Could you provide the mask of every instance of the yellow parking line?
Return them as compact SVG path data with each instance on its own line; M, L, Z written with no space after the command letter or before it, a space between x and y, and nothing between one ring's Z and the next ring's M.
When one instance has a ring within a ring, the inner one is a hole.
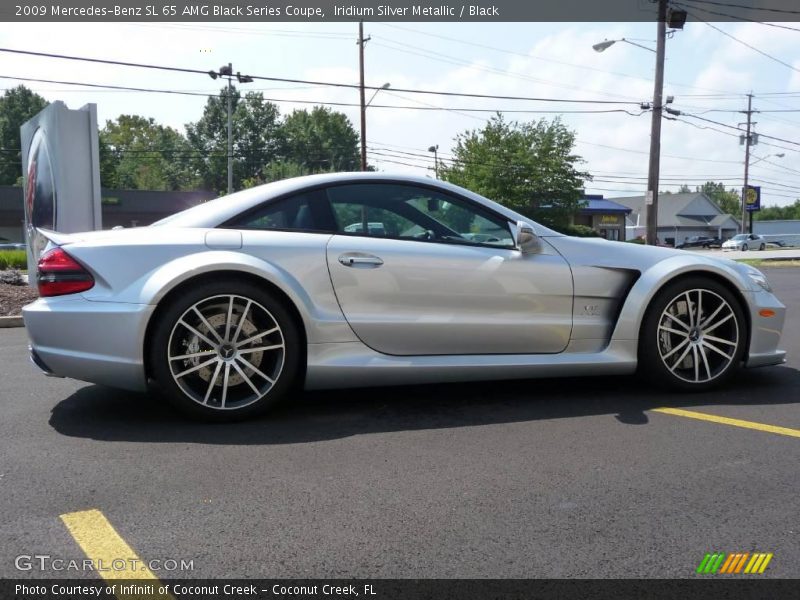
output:
M738 427L757 430L770 433L800 438L800 430L726 417L674 408L664 407L650 409L655 412L718 423Z
M77 543L92 562L93 567L102 578L110 582L121 580L145 580L157 590L161 583L131 547L123 539L99 510L93 509L84 511L68 513L59 516ZM116 595L120 600L130 597L165 598L172 598L170 594L133 595L125 594L121 585Z

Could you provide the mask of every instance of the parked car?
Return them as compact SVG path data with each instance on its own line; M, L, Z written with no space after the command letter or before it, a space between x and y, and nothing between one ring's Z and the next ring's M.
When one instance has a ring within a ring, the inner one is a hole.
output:
M778 348L785 310L762 273L752 266L671 249L565 236L466 189L427 178L377 173L343 173L310 176L270 183L196 206L147 227L73 234L42 231L49 241L38 264L37 279L41 298L23 309L33 360L44 372L137 391L159 388L174 405L189 414L212 420L227 420L259 413L301 386L308 389L498 379L633 373L640 366L650 381L685 391L705 390L727 381L739 368L783 363L786 352ZM369 223L394 223L390 228L347 231L359 215Z
M7 250L25 250L26 247L24 243L15 243L5 238L0 238L0 251Z
M706 249L714 247L720 248L722 242L719 238L700 236L693 236L685 239L684 242L675 247L682 249L693 248L704 248Z
M766 240L762 236L755 234L747 234L743 233L735 236L722 243L722 250L735 250L746 251L751 249L764 250L766 247Z

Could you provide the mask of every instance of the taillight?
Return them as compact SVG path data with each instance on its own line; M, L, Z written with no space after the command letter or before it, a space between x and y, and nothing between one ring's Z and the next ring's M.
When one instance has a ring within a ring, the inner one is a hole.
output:
M50 250L41 256L38 263L38 273L37 278L39 295L43 297L63 295L82 292L91 289L94 285L94 280L90 273L59 246Z

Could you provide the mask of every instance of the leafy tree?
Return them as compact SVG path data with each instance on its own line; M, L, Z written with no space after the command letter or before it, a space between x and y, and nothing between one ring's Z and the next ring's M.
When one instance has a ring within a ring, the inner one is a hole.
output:
M785 206L770 206L764 207L759 211L754 212L754 220L800 220L800 198L793 203L793 204Z
M726 190L722 182L717 183L709 181L697 187L695 191L704 193L715 202L721 208L723 212L738 218L741 213L741 199L739 193L732 189Z
M554 227L563 227L569 224L581 204L581 189L589 174L576 169L582 159L573 153L575 134L564 126L559 119L534 121L529 123L507 122L499 113L480 130L467 131L457 137L452 166L440 165L440 175L442 179L473 190L497 201L527 216Z
M154 119L133 115L121 115L115 120L109 120L100 132L100 162L101 180L104 186L122 189L177 190L191 189L196 187L198 179L190 163L191 148L185 138L176 130L156 123Z
M260 170L269 162L281 158L283 146L278 106L264 100L262 93L249 92L242 98L237 88L231 87L232 116L232 133L234 162L233 181L234 189L242 189L245 180L252 182L260 179ZM228 89L226 85L221 91L219 96L210 97L199 120L186 126L188 141L195 155L193 165L200 175L204 188L221 192L227 190L227 107Z
M242 187L246 189L269 182L311 174L304 165L295 162L282 159L278 159L267 164L256 176L247 178L242 181Z
M308 173L335 171L351 171L358 170L360 165L359 136L345 114L324 107L316 106L310 112L306 110L296 110L286 117L282 126L282 133L285 140L286 159L304 166Z
M22 85L8 89L0 99L0 185L15 185L19 183L22 170L20 149L21 145L20 132L21 125L47 106L48 102L43 98Z

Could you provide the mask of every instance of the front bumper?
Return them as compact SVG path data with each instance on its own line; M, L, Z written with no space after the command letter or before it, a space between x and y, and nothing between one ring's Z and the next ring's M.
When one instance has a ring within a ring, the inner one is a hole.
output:
M90 301L80 296L73 295L59 297L41 298L23 308L23 318L30 342L32 360L47 374L76 379L130 390L143 391L147 390L143 353L143 342L147 323L155 307L150 305Z
M778 348L785 318L786 308L772 293L765 290L743 292L747 299L750 313L751 333L748 353L745 363L745 367L755 367L781 364L785 362L786 352ZM773 312L773 316L762 316L761 311Z

